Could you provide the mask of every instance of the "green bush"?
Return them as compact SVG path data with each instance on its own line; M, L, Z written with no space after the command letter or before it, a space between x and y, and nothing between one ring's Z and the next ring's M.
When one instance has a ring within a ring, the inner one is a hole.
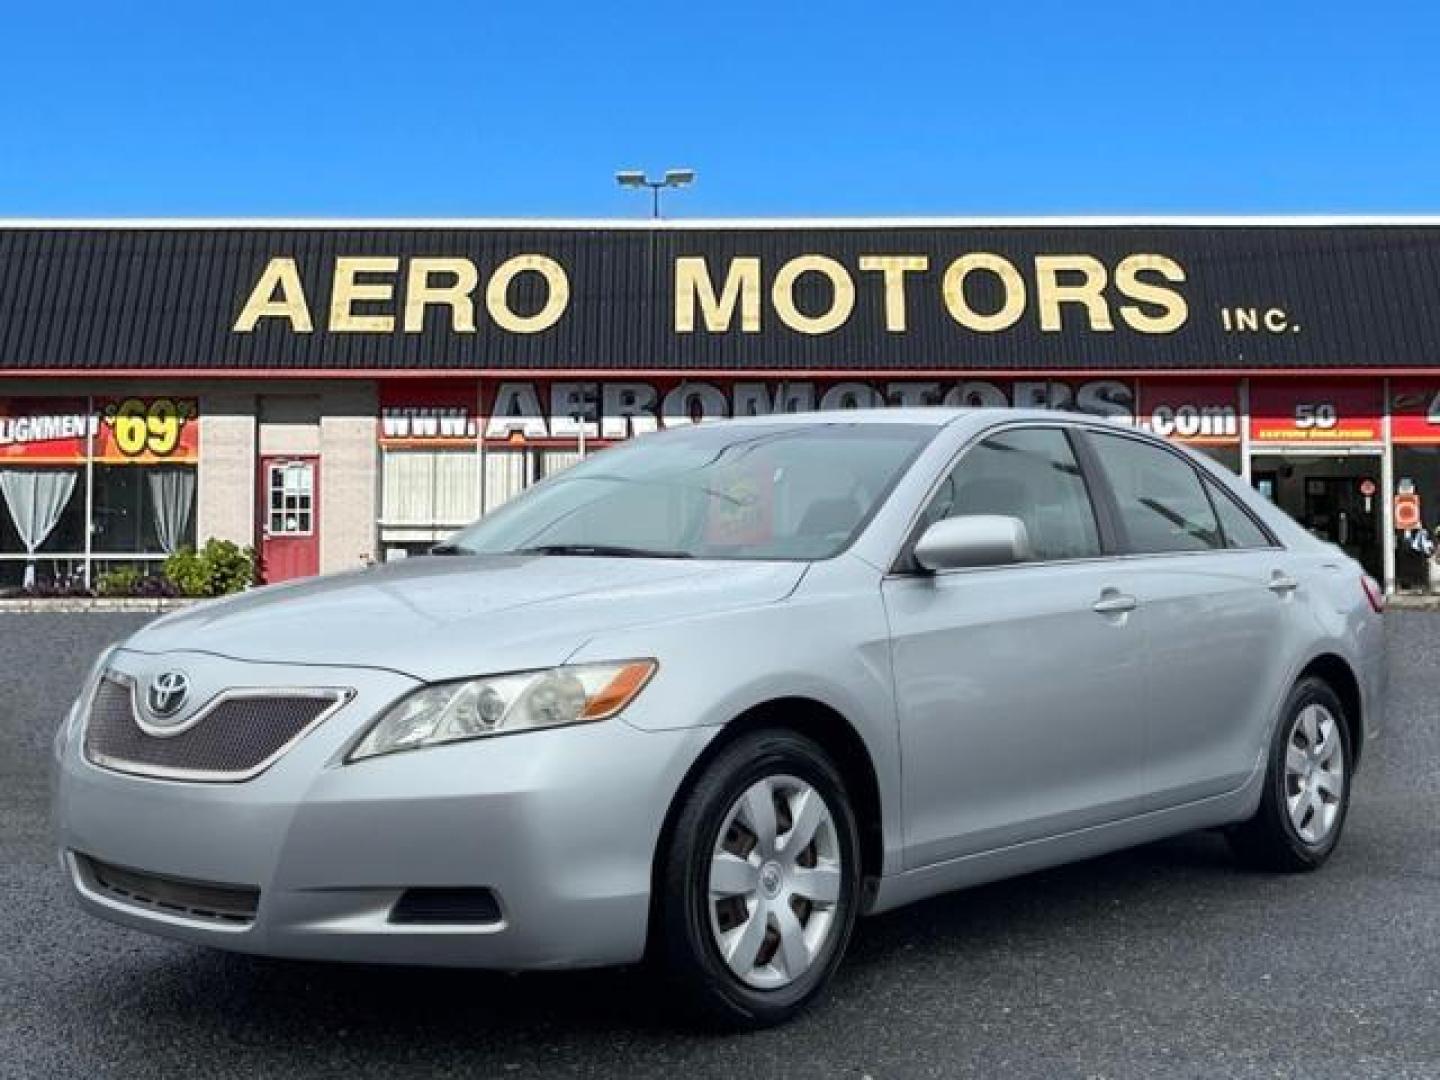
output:
M163 573L185 597L214 597L242 591L256 582L256 556L252 547L241 547L230 541L209 538L199 551L186 547L177 551L166 559Z
M212 539L206 541L202 554L211 567L211 595L223 595L243 591L256 583L257 573L256 553L250 545L242 548L232 542Z
M175 585L183 596L192 597L202 597L210 595L210 575L208 565L201 554L189 547L182 547L166 559L163 568L164 576Z
M95 581L95 592L102 597L129 597L137 592L143 575L136 566L121 566L102 573Z
M149 573L146 568L132 564L115 566L95 578L93 595L106 598L168 599L182 595L181 591L171 580L160 574Z

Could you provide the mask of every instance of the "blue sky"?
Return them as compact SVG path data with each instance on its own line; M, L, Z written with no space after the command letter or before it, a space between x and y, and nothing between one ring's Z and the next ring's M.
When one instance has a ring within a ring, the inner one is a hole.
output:
M641 216L643 199L613 185L615 168L693 166L700 182L670 202L671 216L1141 212L1440 211L1440 8L1432 3L1139 2L763 3L388 3L63 2L6 4L0 16L0 215L488 215Z

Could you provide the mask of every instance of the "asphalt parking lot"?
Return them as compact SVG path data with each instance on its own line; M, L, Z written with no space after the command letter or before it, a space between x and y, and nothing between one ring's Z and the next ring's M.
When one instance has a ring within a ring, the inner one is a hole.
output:
M154 939L87 919L67 903L49 839L46 755L57 719L96 651L145 620L135 615L0 615L0 681L0 1077L367 1077L374 1076L875 1077L1440 1077L1440 613L1391 612L1391 727L1363 764L1345 842L1324 872L1302 877L1265 877L1236 869L1220 836L1196 835L936 900L862 923L839 981L824 1005L787 1028L743 1036L702 1035L674 1028L640 972L533 976L332 966L231 956Z

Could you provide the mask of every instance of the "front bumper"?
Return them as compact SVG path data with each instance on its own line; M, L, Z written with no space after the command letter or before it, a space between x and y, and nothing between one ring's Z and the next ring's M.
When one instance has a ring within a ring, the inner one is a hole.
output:
M620 720L485 739L342 765L343 754L377 711L416 684L394 673L313 670L309 676L332 686L341 674L357 691L355 700L304 738L260 777L241 783L200 783L145 779L103 770L84 760L77 724L57 749L55 819L65 869L80 905L97 916L145 931L235 951L299 958L516 969L602 965L637 961L645 950L653 854L668 806L685 773L713 733L709 728L644 732ZM98 888L75 859L77 854L112 866L184 881L260 889L252 922L227 923L134 903ZM480 925L392 923L391 910L406 888L483 888L492 889L500 903L501 920Z

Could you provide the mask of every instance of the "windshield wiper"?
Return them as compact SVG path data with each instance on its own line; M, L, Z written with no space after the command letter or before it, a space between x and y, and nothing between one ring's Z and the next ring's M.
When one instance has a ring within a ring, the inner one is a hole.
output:
M539 545L515 549L512 554L565 555L600 557L688 559L695 557L686 551L659 550L615 545L593 544L580 544L553 544Z
M453 543L445 542L433 545L428 549L427 554L444 556L451 555L457 555L472 554L469 551Z

